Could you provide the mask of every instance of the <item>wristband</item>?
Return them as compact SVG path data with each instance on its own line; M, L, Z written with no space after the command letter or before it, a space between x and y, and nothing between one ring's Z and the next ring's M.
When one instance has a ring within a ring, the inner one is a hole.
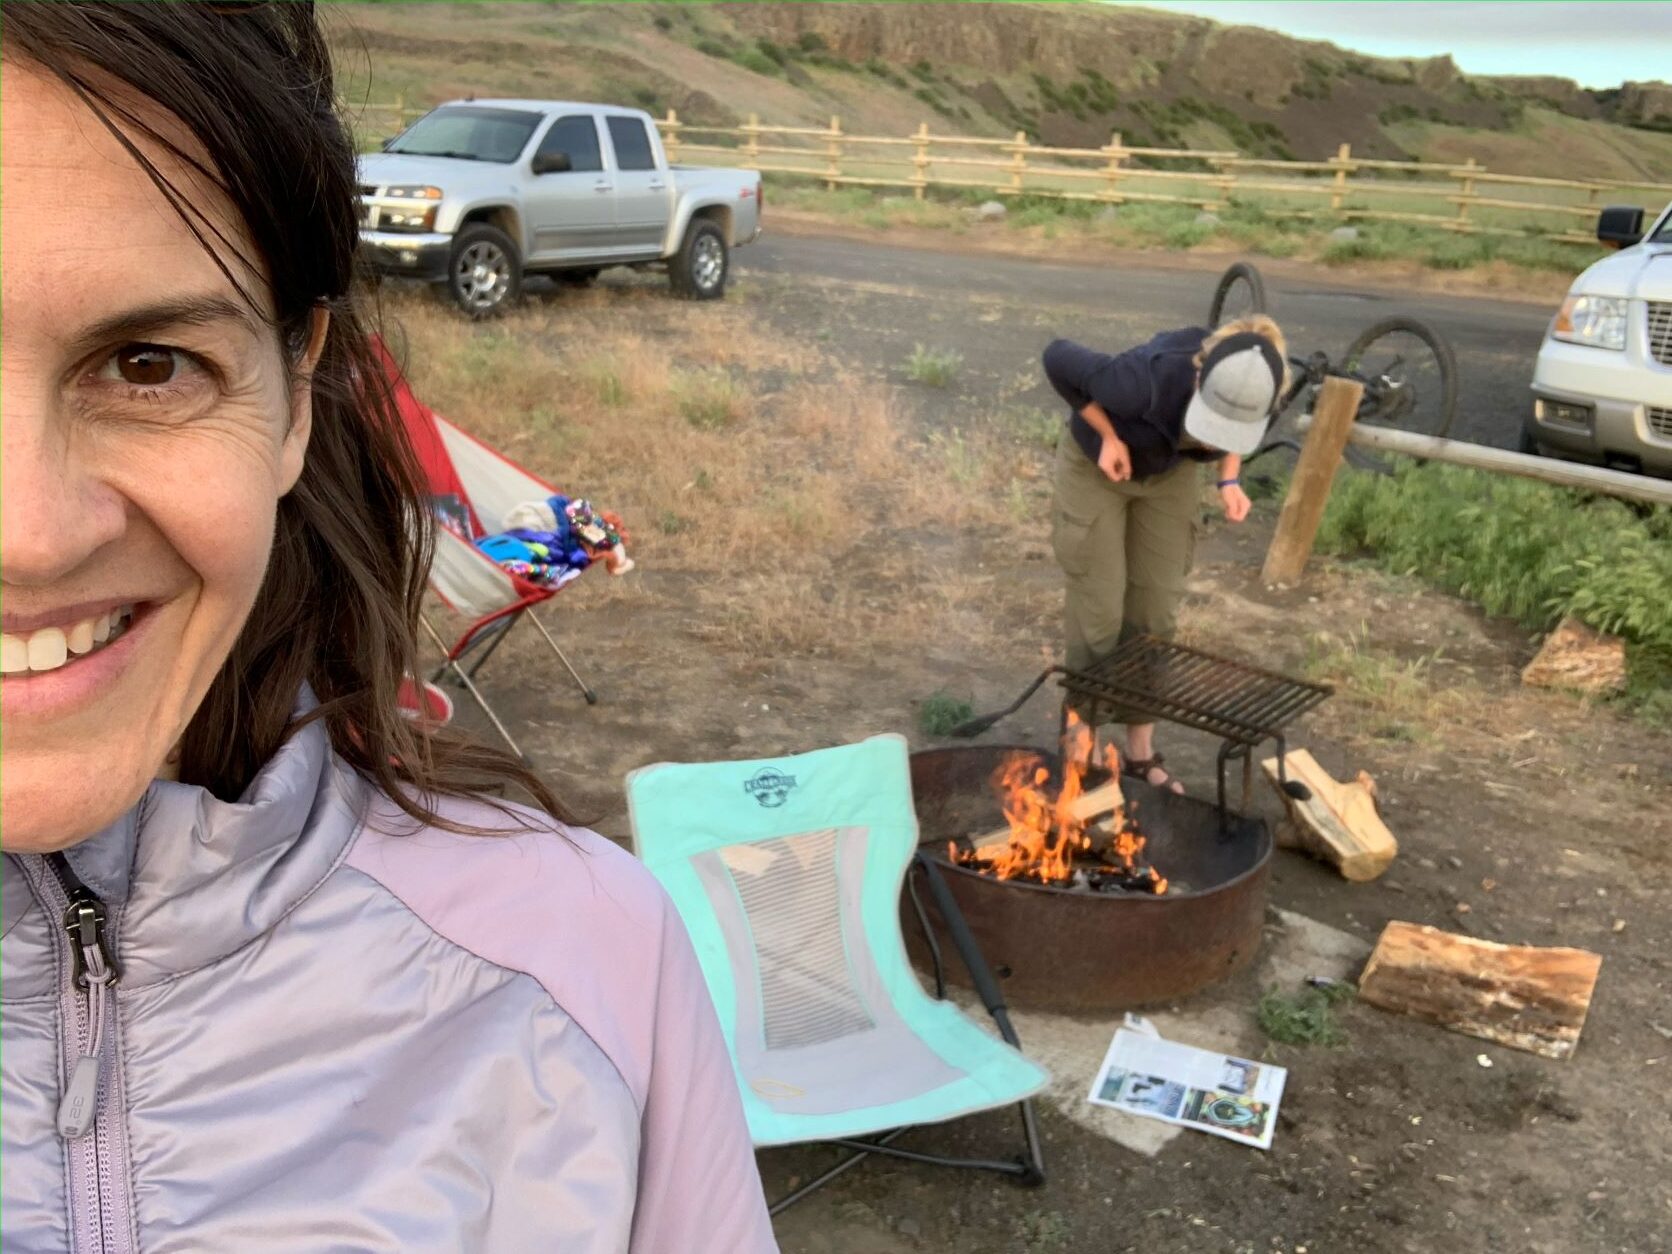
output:
M1240 478L1231 478L1218 481L1216 484L1216 489L1222 489L1229 486L1236 486L1240 484Z

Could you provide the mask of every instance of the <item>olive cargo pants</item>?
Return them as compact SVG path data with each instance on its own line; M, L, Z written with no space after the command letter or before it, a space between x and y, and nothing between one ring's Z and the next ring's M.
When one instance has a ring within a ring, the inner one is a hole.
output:
M1065 662L1071 669L1086 669L1128 639L1145 633L1170 639L1193 557L1201 490L1201 463L1186 460L1155 477L1118 483L1109 480L1065 432L1058 446L1052 519L1052 545L1055 558L1066 575ZM1117 710L1114 722L1153 721L1149 716Z

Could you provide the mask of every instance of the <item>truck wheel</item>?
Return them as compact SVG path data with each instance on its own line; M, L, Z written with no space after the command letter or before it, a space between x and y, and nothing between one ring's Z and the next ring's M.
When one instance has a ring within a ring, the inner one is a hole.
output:
M450 256L447 282L449 294L457 306L468 316L475 319L497 316L515 304L520 294L522 275L521 259L517 247L505 233L485 223L474 223L463 228L455 238Z
M729 271L729 252L723 232L712 221L698 220L691 223L679 250L669 263L670 281L675 292L682 297L697 300L710 300L722 297Z

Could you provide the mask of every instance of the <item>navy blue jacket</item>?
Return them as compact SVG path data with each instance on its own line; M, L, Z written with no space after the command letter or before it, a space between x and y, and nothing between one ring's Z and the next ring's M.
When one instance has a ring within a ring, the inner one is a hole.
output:
M1101 448L1101 436L1078 414L1090 401L1097 401L1108 415L1116 434L1130 448L1133 478L1147 478L1163 473L1181 460L1216 461L1222 453L1197 449L1181 452L1184 414L1196 387L1196 367L1193 359L1210 332L1206 328L1193 327L1159 333L1147 343L1112 356L1064 339L1055 340L1045 349L1042 360L1047 380L1073 411L1069 429L1080 449L1095 463Z

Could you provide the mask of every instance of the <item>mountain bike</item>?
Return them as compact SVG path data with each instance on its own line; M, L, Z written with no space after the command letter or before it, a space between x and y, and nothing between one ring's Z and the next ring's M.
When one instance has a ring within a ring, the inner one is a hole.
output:
M1289 356L1289 380L1264 443L1245 460L1246 464L1279 447L1298 450L1298 415L1309 412L1325 379L1334 375L1358 381L1365 389L1355 421L1440 437L1448 437L1455 417L1457 398L1457 366L1451 346L1427 324L1404 315L1373 322L1355 337L1337 365L1322 351ZM1235 318L1269 312L1265 283L1256 267L1239 261L1225 271L1215 289L1208 325L1215 328ZM1354 459L1374 466L1369 458Z

